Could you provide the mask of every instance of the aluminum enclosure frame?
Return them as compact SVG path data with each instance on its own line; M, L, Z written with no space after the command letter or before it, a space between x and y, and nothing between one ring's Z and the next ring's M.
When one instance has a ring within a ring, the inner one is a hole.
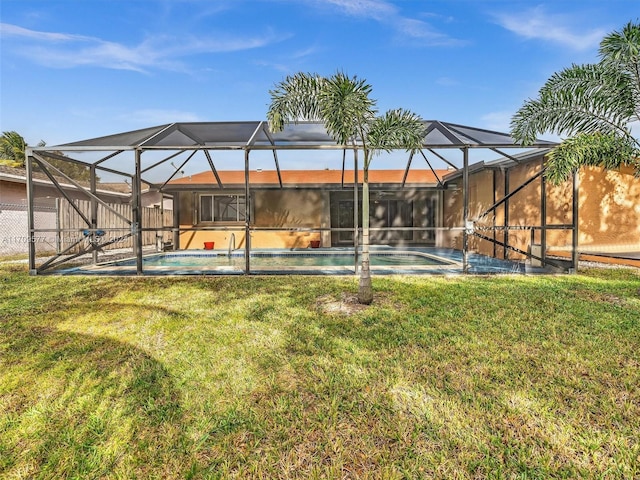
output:
M211 153L217 151L244 151L245 222L244 226L245 238L250 239L251 232L249 171L251 151L271 151L281 189L282 181L277 151L294 150L334 150L343 152L342 170L344 179L346 152L352 151L354 164L354 205L358 203L358 151L363 148L360 140L351 145L337 145L319 122L302 122L286 125L282 132L270 132L266 121L246 122L215 122L175 123L50 147L26 148L28 218L29 238L33 240L39 231L35 228L33 171L35 161L55 185L53 170L87 194L93 205L91 219L84 218L91 236L97 229L95 214L97 204L103 202L95 194L97 173L102 172L119 175L130 179L132 188L133 217L125 220L131 225L130 234L133 238L137 274L144 274L142 234L146 229L142 225L142 183L148 184L150 189L162 193L164 188L198 152L203 152L220 189L224 188L217 171ZM425 151L447 164L462 175L463 215L462 235L463 273L469 272L468 241L471 235L493 242L503 247L552 265L552 261L545 258L544 247L541 257L508 246L508 227L505 228L505 242L500 242L485 236L474 228L474 220L469 215L469 175L475 167L469 165L469 151L473 149L485 149L498 154L515 165L520 162L518 156L505 153L502 149L515 149L539 152L556 146L554 142L539 140L526 147L517 144L509 134L438 121L425 121L426 132L421 155L438 180L440 187L446 188L426 156ZM47 159L61 159L87 167L90 172L90 187L84 187L48 163ZM162 183L146 181L144 177L146 173L174 159L181 154L188 154L187 159L174 169L173 173ZM576 177L574 183L572 204L573 224L565 227L572 230L571 270L577 269L578 210ZM67 261L59 255L36 268L35 242L29 242L29 272L35 275ZM168 156L144 168L142 160L145 152L167 152ZM127 154L131 156L122 170L102 165L118 156L120 161ZM441 150L459 150L462 155L460 166L445 157ZM358 233L357 209L354 209L354 246L357 273ZM245 274L251 273L250 256L251 248L250 241L245 241ZM88 153L103 154L92 161L82 161L71 155ZM505 197L492 206L491 210L508 201L513 192L505 191ZM93 253L94 264L98 256L95 246L80 254ZM413 159L410 154L405 169L405 180ZM546 237L546 220L541 220L542 238ZM541 196L541 211L545 211L545 198ZM64 189L56 185L62 196ZM173 233L177 227L174 222Z

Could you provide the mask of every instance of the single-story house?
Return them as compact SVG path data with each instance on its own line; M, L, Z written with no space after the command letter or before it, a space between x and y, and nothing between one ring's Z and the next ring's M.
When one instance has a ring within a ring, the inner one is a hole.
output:
M279 178L276 171L251 170L248 176L251 190L250 215L253 231L250 245L256 248L287 248L306 247L312 244L325 247L353 245L355 214L361 211L361 200L354 198L354 170L283 170ZM404 170L369 170L370 195L371 244L416 245L436 245L439 232L436 228L442 223L442 186L439 180L449 170L410 170L404 179ZM213 242L221 248L228 248L233 233L236 246L244 244L245 232L245 171L217 171L223 189L219 187L212 171L206 171L174 180L167 185L166 192L174 195L174 201L180 233L175 243L177 249L203 248L204 242ZM360 170L357 182L362 183L363 174Z

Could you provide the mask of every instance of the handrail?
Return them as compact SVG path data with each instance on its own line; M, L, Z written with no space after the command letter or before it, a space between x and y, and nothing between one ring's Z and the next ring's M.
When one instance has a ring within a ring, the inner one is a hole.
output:
M233 245L233 250L237 249L236 248L235 237L235 233L232 232L230 236L230 238L228 250L228 255L230 258L232 251L232 243Z

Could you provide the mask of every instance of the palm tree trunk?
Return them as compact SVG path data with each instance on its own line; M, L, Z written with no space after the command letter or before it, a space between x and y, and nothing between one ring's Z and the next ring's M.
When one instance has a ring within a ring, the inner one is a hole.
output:
M367 305L371 304L373 299L372 280L371 282L370 267L369 238L369 196L368 173L368 159L365 157L363 172L362 214L363 235L362 238L362 259L360 279L359 284L358 299L359 303Z

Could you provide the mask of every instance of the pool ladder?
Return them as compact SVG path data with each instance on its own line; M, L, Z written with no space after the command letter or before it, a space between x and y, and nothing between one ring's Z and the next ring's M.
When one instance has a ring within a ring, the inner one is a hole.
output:
M232 252L232 251L236 249L235 234L233 233L231 233L230 238L228 250L228 257L230 257Z

